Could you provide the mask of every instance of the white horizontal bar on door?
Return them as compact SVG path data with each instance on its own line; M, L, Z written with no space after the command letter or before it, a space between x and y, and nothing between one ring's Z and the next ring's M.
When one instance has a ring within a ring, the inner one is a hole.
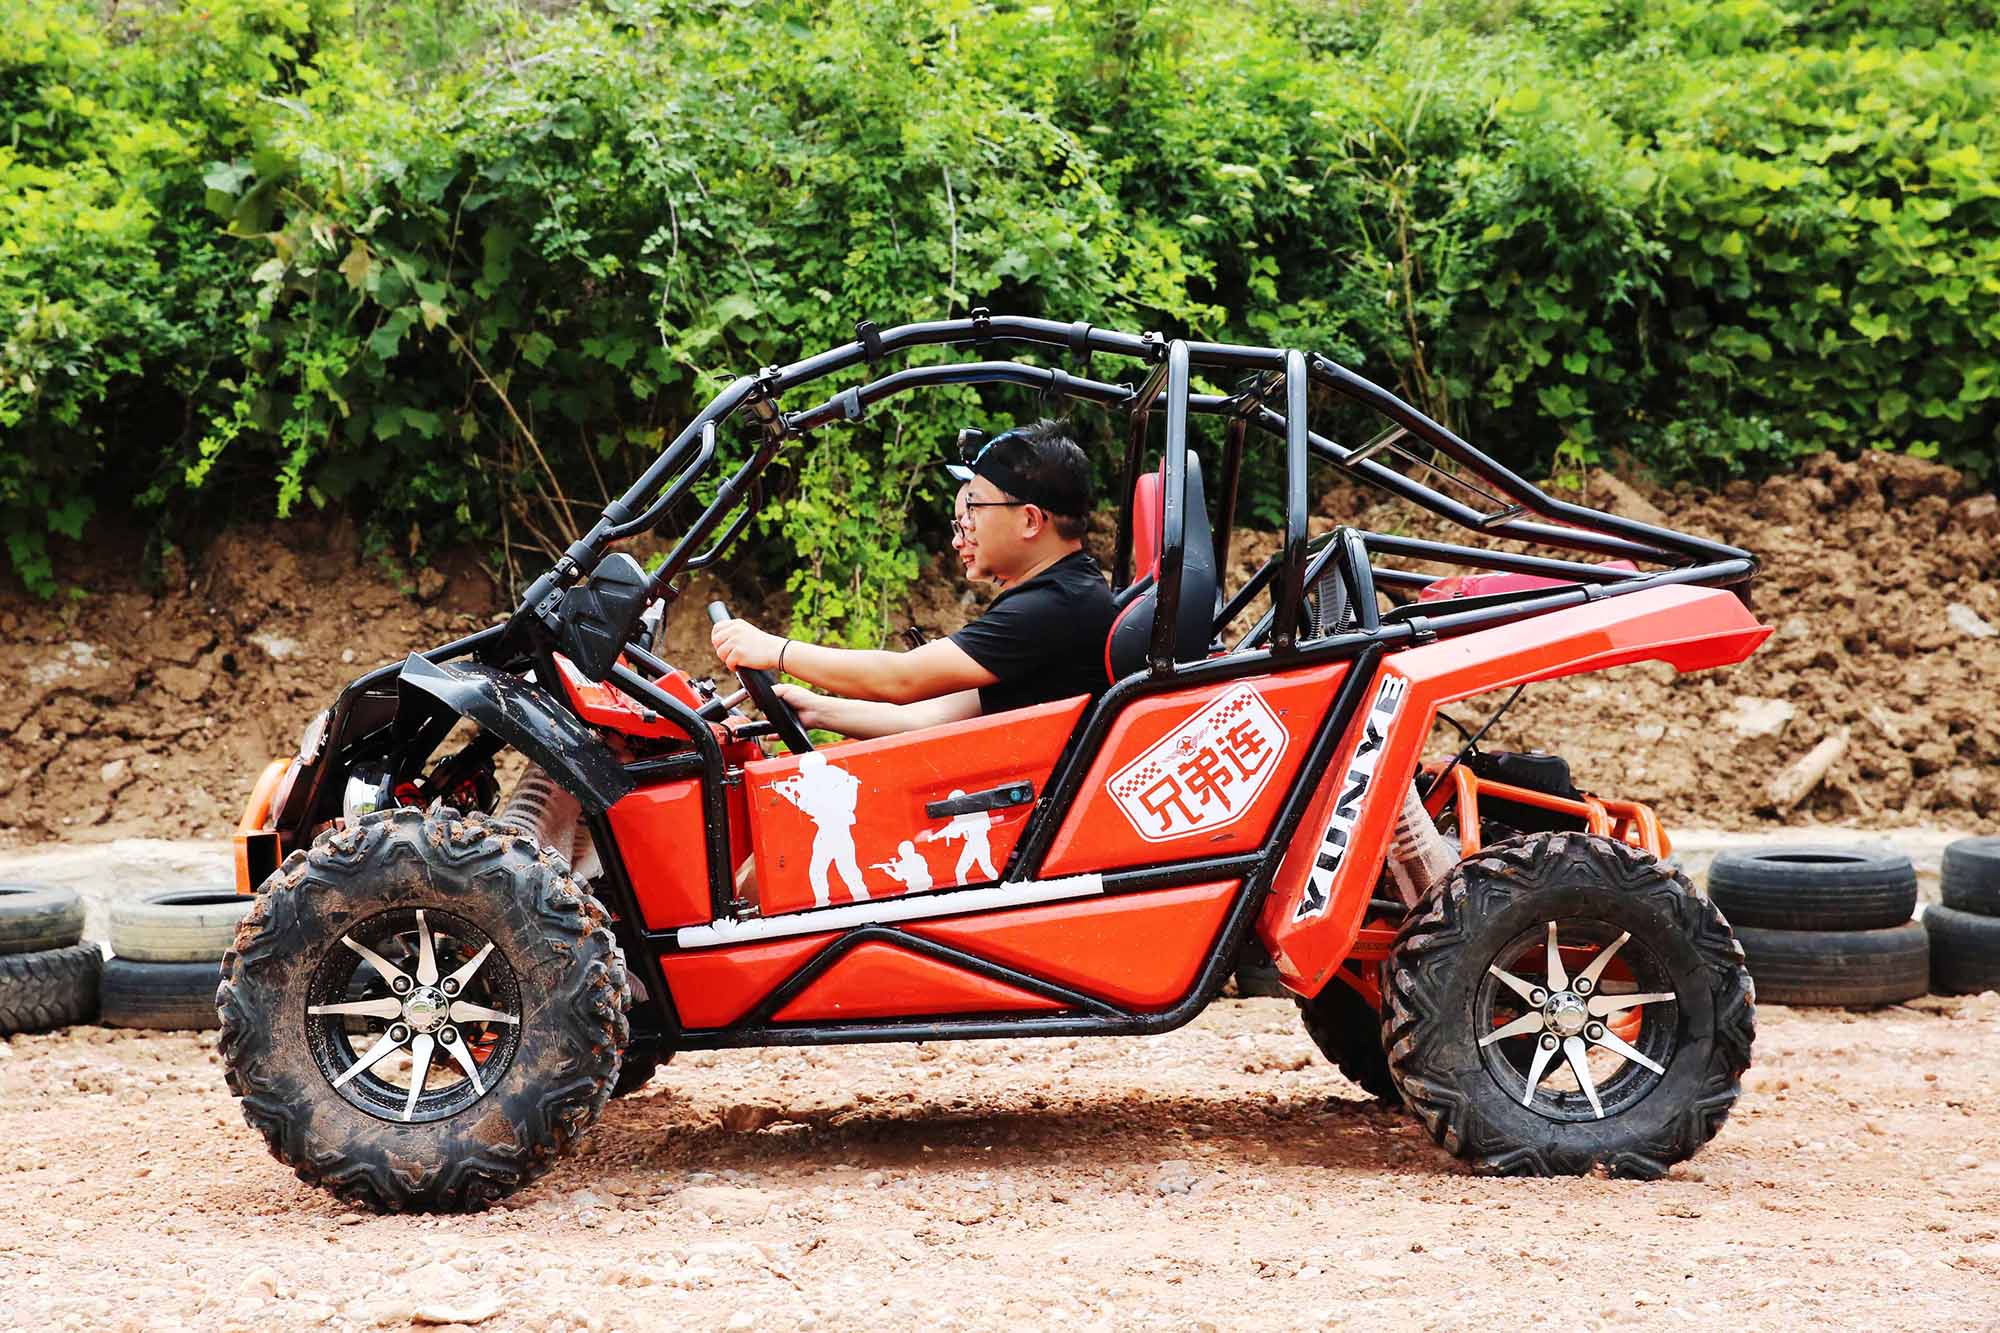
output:
M729 945L876 924L944 916L1099 895L1102 891L1102 875L1092 873L1044 881L1028 881L964 890L916 894L762 918L726 919L705 925L685 927L675 933L680 948L689 949Z

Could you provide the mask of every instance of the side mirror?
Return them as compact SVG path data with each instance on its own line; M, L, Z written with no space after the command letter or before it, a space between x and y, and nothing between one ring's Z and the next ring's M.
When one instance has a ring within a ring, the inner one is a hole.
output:
M588 579L564 592L558 611L557 647L587 679L600 682L608 676L620 653L636 634L649 599L651 578L633 557L621 552L603 558Z

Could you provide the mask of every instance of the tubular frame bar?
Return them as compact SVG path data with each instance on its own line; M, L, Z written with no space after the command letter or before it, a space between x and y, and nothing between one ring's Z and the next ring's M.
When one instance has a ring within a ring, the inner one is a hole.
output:
M1177 339L1169 343L1167 353L1165 471L1163 491L1163 517L1154 618L1149 657L1155 675L1172 673L1177 655L1178 619L1184 565L1187 494L1186 462L1190 365L1186 343Z
M1287 465L1287 498L1284 544L1274 603L1278 629L1274 646L1282 653L1289 653L1295 645L1299 611L1304 599L1307 528L1306 466L1309 428L1308 413L1309 383L1304 355L1294 350L1284 353L1285 431Z

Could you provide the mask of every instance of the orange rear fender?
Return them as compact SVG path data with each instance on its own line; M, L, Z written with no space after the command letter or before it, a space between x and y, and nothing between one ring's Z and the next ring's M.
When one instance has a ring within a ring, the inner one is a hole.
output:
M1685 672L1744 661L1770 635L1732 592L1669 584L1398 652L1385 658L1363 706L1306 812L1299 837L1286 852L1256 927L1286 984L1306 995L1315 994L1352 951L1408 786L1440 707L1475 694L1646 660L1662 660Z

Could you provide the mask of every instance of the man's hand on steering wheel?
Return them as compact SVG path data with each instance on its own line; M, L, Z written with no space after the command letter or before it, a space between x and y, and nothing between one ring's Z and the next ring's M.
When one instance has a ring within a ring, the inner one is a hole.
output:
M813 748L804 728L789 706L779 697L770 671L778 667L785 640L732 617L721 602L711 602L708 610L714 624L711 639L714 650L725 666L733 670L789 751L801 754Z
M739 672L745 668L767 671L777 670L785 639L762 630L742 619L730 618L714 625L711 636L712 646L717 656L728 669Z

